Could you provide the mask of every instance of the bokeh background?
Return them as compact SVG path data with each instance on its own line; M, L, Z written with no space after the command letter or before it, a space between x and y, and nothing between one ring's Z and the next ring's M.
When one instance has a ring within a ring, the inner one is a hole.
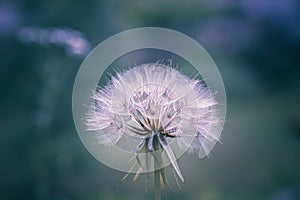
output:
M73 83L79 66L90 50L103 40L119 32L136 27L151 26L170 28L188 35L202 44L210 54L218 66L224 81L227 93L228 109L222 144L216 145L209 159L199 160L196 155L184 155L179 161L186 180L181 186L181 191L172 183L170 192L163 192L163 199L212 200L300 200L300 28L300 2L296 0L205 0L201 1L181 0L147 1L143 0L121 1L87 0L83 1L65 0L56 1L36 0L19 1L13 0L0 0L0 6L0 135L0 199L61 200L89 199L93 200L142 199L153 199L153 181L150 180L149 192L145 194L145 177L143 176L134 184L129 183L132 176L121 185L116 186L125 174L106 167L91 156L83 146L76 132L72 117L71 100Z

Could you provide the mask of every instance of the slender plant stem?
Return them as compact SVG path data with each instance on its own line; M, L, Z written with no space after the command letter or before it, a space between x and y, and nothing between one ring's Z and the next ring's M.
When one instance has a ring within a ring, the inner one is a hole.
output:
M155 170L154 174L155 172L155 200L161 200L160 189L160 170Z
M155 136L153 140L154 151L157 151L153 153L155 154L153 155L157 158L155 159L154 160L154 170L155 188L155 200L161 200L160 182L160 172L161 164L163 164L159 162L161 162L161 154L160 149L159 151L160 145L157 136L157 135Z

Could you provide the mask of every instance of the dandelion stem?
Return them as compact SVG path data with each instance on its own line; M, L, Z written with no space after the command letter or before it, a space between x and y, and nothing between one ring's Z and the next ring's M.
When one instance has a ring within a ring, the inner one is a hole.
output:
M160 145L159 142L158 137L156 134L153 139L153 143L154 151L157 151L153 154L156 159L154 159L154 170L155 188L155 200L161 200L160 182L160 173L162 157L161 159Z
M160 189L160 170L155 170L154 174L155 172L155 200L161 200Z

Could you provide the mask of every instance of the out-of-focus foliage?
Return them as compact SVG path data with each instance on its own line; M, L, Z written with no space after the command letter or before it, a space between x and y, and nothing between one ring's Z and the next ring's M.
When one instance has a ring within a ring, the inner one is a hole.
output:
M80 1L63 0L59 1L11 1L5 0L0 2L0 110L1 144L0 187L0 199L55 199L59 200L76 199L153 199L152 184L150 184L149 193L145 194L145 177L143 176L133 185L128 181L117 187L123 173L108 168L97 161L85 150L78 137L72 120L71 99L72 88L76 73L84 57L90 49L113 34L132 28L146 26L156 26L174 29L190 36L202 44L212 56L221 71L227 91L228 113L222 143L216 146L209 159L199 160L196 155L183 156L180 161L186 182L182 184L182 191L179 192L170 175L171 193L163 192L163 199L185 199L222 200L226 199L259 200L293 200L300 199L300 81L300 2L296 0L212 0L198 1L186 0L144 1L140 0L126 1L98 1L94 0Z

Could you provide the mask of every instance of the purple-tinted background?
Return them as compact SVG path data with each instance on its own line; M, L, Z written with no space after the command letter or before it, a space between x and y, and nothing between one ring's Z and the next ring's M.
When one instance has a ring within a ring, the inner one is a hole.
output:
M228 110L222 143L215 147L209 159L199 160L196 155L186 155L179 161L186 181L182 186L182 191L178 190L176 184L171 184L171 193L163 192L163 199L244 200L293 200L300 199L300 31L300 2L296 0L227 0L183 1L175 0L157 1L98 1L94 0L78 1L69 0L53 1L40 0L16 1L1 0L0 5L0 92L1 161L0 170L0 199L55 199L59 200L80 199L153 199L152 187L153 179L150 184L149 193L145 194L145 177L143 176L132 186L128 180L119 187L115 187L124 174L106 167L93 158L85 149L77 135L72 119L71 98L73 84L77 70L87 53L100 42L117 33L131 28L147 26L156 26L174 29L190 36L202 44L214 59L223 77L227 92Z

